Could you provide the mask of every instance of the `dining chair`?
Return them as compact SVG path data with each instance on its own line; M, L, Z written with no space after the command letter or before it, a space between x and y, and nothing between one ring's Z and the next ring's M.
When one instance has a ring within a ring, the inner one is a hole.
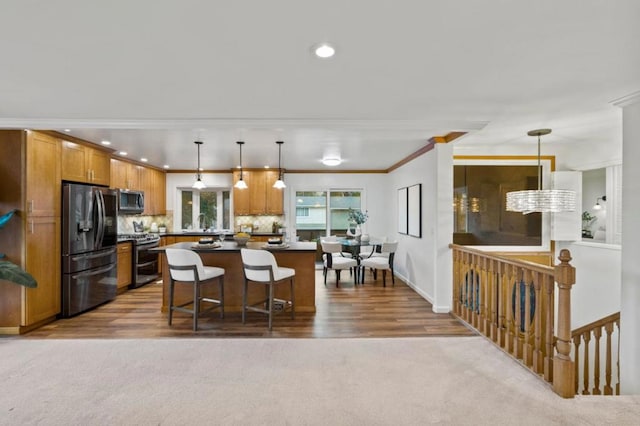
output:
M224 319L224 279L225 269L213 266L204 266L199 255L193 251L184 249L168 249L165 250L170 274L169 291L169 309L168 324L172 325L173 312L178 311L192 314L193 318L193 330L197 332L198 326L198 317L202 314L210 311L214 309L220 308L220 317ZM193 287L193 300L178 305L174 305L175 282L190 283ZM219 286L219 299L201 296L201 287L206 284L212 283L217 279ZM203 310L200 305L203 302L209 303L213 306ZM185 307L189 305L193 305L191 309Z
M244 248L240 250L243 264L244 278L243 296L242 317L242 323L245 324L247 310L262 313L268 315L268 327L271 332L272 326L274 312L274 303L278 303L282 308L276 313L283 312L288 308L291 310L291 318L295 320L294 287L295 270L291 268L279 267L273 254L266 250L250 249ZM257 302L249 304L248 299L248 282L258 283L265 286L266 294L266 298ZM286 283L287 281L290 285L290 300L278 299L274 297L274 287L279 284Z
M327 274L329 269L335 270L336 274L336 286L339 287L340 276L341 270L348 269L351 271L355 271L354 276L354 285L357 285L358 281L358 275L357 271L358 267L358 260L353 258L345 257L341 256L342 248L342 244L339 242L325 241L321 241L321 245L323 253L323 274L325 287L327 282Z
M383 242L380 254L380 256L374 256L360 260L360 266L362 269L362 283L364 283L364 276L367 267L373 270L374 280L377 280L377 271L382 269L383 277L383 286L386 286L386 271L390 269L393 286L395 284L395 280L393 263L394 257L398 244L397 242Z

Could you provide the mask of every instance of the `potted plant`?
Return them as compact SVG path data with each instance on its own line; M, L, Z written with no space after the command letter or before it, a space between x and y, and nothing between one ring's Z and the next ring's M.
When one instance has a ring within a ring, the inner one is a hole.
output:
M27 272L23 270L17 265L11 262L4 260L0 260L0 280L5 280L30 288L37 288L37 281ZM0 217L0 229L4 227L4 226L14 214L16 210L15 209ZM0 253L0 258L4 258L6 256L2 253Z
M161 222L158 226L158 232L161 233L166 233L167 229L166 224Z
M356 224L355 228L355 232L351 232L351 226L347 231L347 235L355 237L359 241L363 240L368 242L369 238L368 234L362 232L361 226L367 221L368 217L368 211L363 212L360 210L355 210L349 207L348 214L348 220L352 223Z

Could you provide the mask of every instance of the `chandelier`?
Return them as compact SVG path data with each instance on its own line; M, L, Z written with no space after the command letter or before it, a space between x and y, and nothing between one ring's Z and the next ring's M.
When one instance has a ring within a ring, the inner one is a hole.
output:
M528 136L537 136L538 142L537 171L538 177L537 190L527 190L508 192L506 195L506 210L526 214L537 212L545 213L548 212L570 212L575 211L576 195L574 191L566 190L551 189L545 190L541 189L540 144L540 137L551 133L551 129L538 129L527 132Z

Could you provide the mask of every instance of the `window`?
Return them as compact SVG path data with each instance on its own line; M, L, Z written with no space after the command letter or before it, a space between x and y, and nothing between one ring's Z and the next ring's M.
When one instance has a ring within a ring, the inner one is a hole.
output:
M189 188L190 189L179 189L180 193L181 207L180 229L230 229L230 191L226 190L205 189L201 191Z
M339 234L345 234L349 225L348 216L349 207L356 210L362 210L362 190L333 190L329 191L296 191L296 233L301 241L313 241L323 236Z

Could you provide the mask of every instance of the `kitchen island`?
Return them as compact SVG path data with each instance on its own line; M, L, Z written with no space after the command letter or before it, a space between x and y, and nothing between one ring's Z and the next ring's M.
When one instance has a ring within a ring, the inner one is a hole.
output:
M225 312L240 312L242 307L242 293L244 277L240 252L241 247L231 241L224 241L220 247L199 244L192 242L181 242L159 247L155 249L161 253L161 259L163 274L163 287L162 310L166 312L168 304L169 275L167 261L163 251L168 248L176 248L189 249L198 253L203 261L204 265L225 268L224 286ZM315 312L315 264L316 242L290 242L285 249L270 247L264 242L248 242L246 247L256 249L267 249L273 253L279 266L292 268L296 270L295 283L295 305L296 312ZM192 285L176 282L175 299L177 305L193 299ZM250 284L248 297L250 302L264 297L264 287L257 284ZM289 286L276 286L276 298L289 298ZM203 287L204 291L217 291L217 287L213 285ZM217 297L216 293L211 293L212 297Z

